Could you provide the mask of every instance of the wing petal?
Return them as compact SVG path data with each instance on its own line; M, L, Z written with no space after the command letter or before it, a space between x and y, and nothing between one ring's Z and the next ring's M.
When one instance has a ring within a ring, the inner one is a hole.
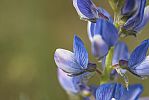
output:
M74 44L73 49L75 57L75 58L77 62L81 67L82 69L86 69L88 64L88 54L86 48L84 47L84 43L82 41L79 37L75 35L74 38Z

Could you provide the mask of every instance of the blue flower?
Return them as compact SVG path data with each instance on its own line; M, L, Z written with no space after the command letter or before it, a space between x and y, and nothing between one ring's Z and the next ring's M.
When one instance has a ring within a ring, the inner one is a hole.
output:
M128 48L125 42L120 41L116 41L118 42L114 45L114 49L112 61L112 65L110 66L118 66L116 65L120 66L118 65L123 66L128 66L128 64L129 56L130 56ZM106 55L102 61L102 65L103 69L107 66L105 66L106 59ZM115 72L114 70L112 73L115 74L113 72Z
M129 52L127 45L123 42L122 41L118 41L115 45L114 48L114 52L112 62L112 66L120 65L121 66L126 66L130 55Z
M149 75L149 56L146 57L147 52L149 47L149 40L147 39L148 40L144 40L139 46L134 49L130 56L129 57L129 52L127 46L124 42L118 42L115 46L114 53L112 61L112 66L120 66L124 67L133 74L140 77L144 77ZM125 73L125 70L122 71ZM104 62L103 65L105 66Z
M98 89L96 91L96 100L137 100L141 94L143 90L143 89L142 85L139 84L131 85L128 87L128 91L127 89L123 87L123 85L116 83L107 83L109 84L104 84L98 87Z
M81 39L75 35L74 37L73 52L63 49L58 49L55 51L54 58L55 62L58 67L58 68L62 69L62 70L70 75L78 75L88 71L92 71L91 69L93 68L94 70L95 66L94 64L90 64L88 60L88 54ZM92 67L89 66L91 65Z
M139 9L135 6L137 5L136 2L138 0L130 0L132 1L128 0L125 0L124 6L123 7L121 11L122 15L128 16L133 15L131 14L137 11L135 10Z
M148 76L149 74L149 56L146 57L147 52L149 47L149 39L145 40L139 45L139 46L135 48L133 52L131 54L129 59L128 64L129 71L136 75L141 77Z
M111 80L116 80L118 78L118 74L116 70L115 69L116 68L120 68L121 73L123 73L123 75L126 71L126 69L123 69L119 67L122 66L126 66L127 67L128 66L128 62L129 56L130 55L126 44L124 43L126 42L119 41L114 45L114 49L112 61L112 64L111 67L112 65L114 69L112 70L110 74L111 75L109 75ZM106 65L105 66L106 59L106 55L102 61L102 65L103 71L105 69Z
M92 51L93 55L99 58L99 59L105 56L108 52L109 48L115 44L117 42L118 38L118 31L113 24L113 23L110 22L104 19L100 18L99 18L96 23L88 22L88 35L92 45Z
M66 92L70 94L78 94L82 92L82 91L86 91L86 93L90 93L91 92L88 86L87 85L88 79L90 79L91 78L93 74L88 72L89 73L84 73L80 75L72 77L68 76L67 73L66 73L60 69L58 68L57 72L58 70L58 78L61 85Z
M96 7L96 5L90 0L73 0L73 4L78 14L81 18L82 19L87 20L92 22L96 22L96 20L100 17L104 18L108 20L112 19L110 16L104 9Z
M124 93L121 98L121 100L134 100L138 100L143 91L143 86L140 84L132 84L134 85L130 85L128 88L128 90L125 88L124 92L122 93ZM128 98L129 98L130 99L128 99Z
M143 29L145 25L149 22L149 6L147 6L146 8L145 6L144 15L142 21L135 29L136 32L137 30L137 32Z
M130 32L135 34L136 33L140 31L147 23L149 20L149 6L145 7L146 3L146 0L126 0L124 6L121 11L122 16L126 18L123 18L127 21L126 22L123 27L125 30L130 31Z

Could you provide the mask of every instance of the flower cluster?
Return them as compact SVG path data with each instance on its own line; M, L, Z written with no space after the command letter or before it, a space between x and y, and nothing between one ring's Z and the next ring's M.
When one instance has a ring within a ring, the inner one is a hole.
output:
M74 35L73 44L73 52L63 49L57 49L54 55L54 59L57 66L58 78L61 85L68 94L75 96L80 96L84 100L139 100L140 96L143 91L143 86L140 84L129 84L128 78L126 74L127 71L131 73L135 76L143 79L149 76L149 56L147 56L147 52L149 47L149 39L147 39L142 42L131 52L129 52L128 48L126 43L121 40L121 38L133 35L136 37L138 33L140 33L149 20L149 7L146 0L108 0L114 12L114 20L112 17L104 8L98 7L90 0L73 0L73 4L81 20L87 21L88 24L87 29L89 39L91 43L91 49L93 56L97 58L98 62L102 66L101 68L97 66L97 63L93 63L89 60L87 51L82 40L76 35ZM99 74L100 78L99 86L93 85L88 85L89 79L93 77L97 73ZM117 81L118 78L122 78L124 80L124 84Z

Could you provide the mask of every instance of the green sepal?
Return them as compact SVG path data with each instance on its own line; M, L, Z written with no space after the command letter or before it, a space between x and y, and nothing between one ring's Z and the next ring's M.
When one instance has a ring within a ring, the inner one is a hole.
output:
M120 35L124 35L124 37L131 36L132 36L136 37L136 33L138 32L131 30L127 30L123 28L121 28L120 33Z
M111 7L114 11L115 12L117 13L121 11L122 7L124 6L125 0L108 0Z
M127 19L122 15L121 14L121 10L123 9L125 2L125 0L108 0L110 5L114 12L114 23L118 29L120 26L124 26L123 25L126 21ZM125 21L125 19L126 19L126 20Z

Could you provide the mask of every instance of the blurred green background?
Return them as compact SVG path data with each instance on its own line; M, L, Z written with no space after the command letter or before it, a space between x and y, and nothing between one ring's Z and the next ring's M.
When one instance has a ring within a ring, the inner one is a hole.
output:
M60 86L58 82L57 77L56 66L53 59L53 55L56 48L63 48L71 50L72 48L73 35L76 33L81 37L85 44L88 50L91 60L94 60L91 54L90 49L90 42L89 42L86 30L86 22L78 20L80 19L72 5L72 0L0 0L0 100L67 100L67 96L64 91ZM129 37L125 40L130 47L130 51L137 45L145 38L149 38L149 24L147 25L140 36L140 33L137 38ZM132 83L143 83L145 88L145 93L144 91L143 96L149 96L149 80L142 80L135 78L131 74L129 78ZM111 9L108 4L106 0L96 0L96 3L106 9L111 13L112 13Z

